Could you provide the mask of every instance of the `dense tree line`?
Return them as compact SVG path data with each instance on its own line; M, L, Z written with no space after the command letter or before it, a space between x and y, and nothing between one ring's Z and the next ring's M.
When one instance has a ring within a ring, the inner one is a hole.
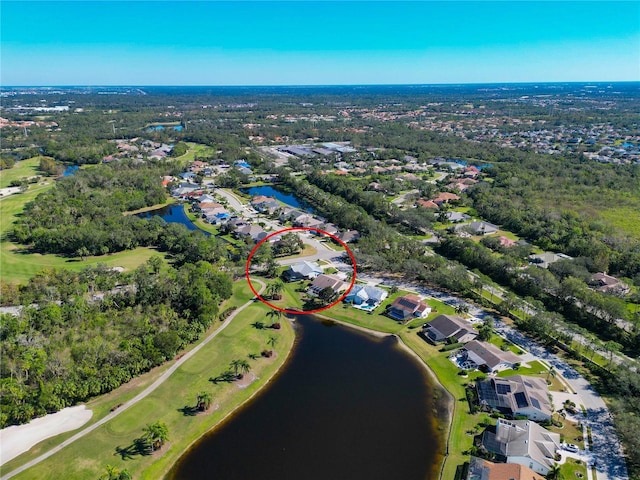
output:
M518 255L527 254L526 250L516 249L502 256L497 256L488 248L481 243L451 235L443 238L435 248L436 252L462 263L471 269L476 269L523 297L529 297L540 301L549 309L557 312L606 340L613 340L624 346L630 353L635 354L640 350L640 335L628 332L618 327L615 322L617 318L625 318L629 315L622 300L614 296L597 292L588 288L582 279L570 275L578 271L580 266L568 261L553 267L558 273L532 266L522 269L518 268L524 259Z
M166 167L121 163L78 171L75 175L59 179L54 188L40 195L26 206L23 214L14 226L11 234L14 241L32 246L36 251L76 256L100 255L143 246L157 245L166 250L189 257L205 250L203 242L210 243L212 249L216 243L213 239L208 240L201 234L190 233L180 226L165 229L165 223L160 218L149 220L122 213L165 202L166 192L160 181L161 175L166 173ZM218 260L210 256L206 260Z
M280 170L280 178L283 183L316 208L331 221L343 228L360 230L361 237L356 245L352 247L356 260L358 271L401 272L405 278L428 282L450 290L464 293L471 291L472 283L464 267L456 262L448 262L440 256L427 255L425 246L420 242L399 233L383 221L378 221L356 204L351 203L339 196L328 193L300 178L288 174L285 170Z
M20 303L26 306L18 316L3 315L0 325L0 343L3 361L0 367L2 412L0 419L1 426L23 422L111 390L134 377L171 358L186 345L198 339L216 317L220 301L230 297L232 289L230 276L208 262L186 264L178 268L166 267L158 256L129 274L121 274L101 265L76 273L64 270L42 271L19 290Z

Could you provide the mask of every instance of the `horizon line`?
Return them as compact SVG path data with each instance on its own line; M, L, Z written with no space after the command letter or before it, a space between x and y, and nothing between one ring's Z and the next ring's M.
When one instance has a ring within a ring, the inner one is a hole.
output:
M213 87L222 88L274 88L297 87L301 88L310 87L364 87L387 86L435 86L488 85L537 85L542 84L546 85L557 84L596 84L629 83L640 83L640 79L635 80L597 80L545 81L515 81L465 82L429 83L356 83L350 84L346 83L326 84L205 84L76 84L22 85L0 85L0 89L11 88L112 88L139 88L178 87L209 88Z

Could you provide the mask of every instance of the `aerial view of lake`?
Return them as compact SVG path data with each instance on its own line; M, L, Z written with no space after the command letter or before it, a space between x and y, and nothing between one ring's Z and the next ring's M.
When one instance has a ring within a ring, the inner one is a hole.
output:
M259 187L254 187L239 189L244 193L248 194L252 196L262 195L275 198L279 201L295 208L299 208L309 212L313 212L313 208L308 203L292 194L283 192L276 188L271 186L257 186Z
M198 228L186 215L182 204L174 204L162 207L155 210L140 213L136 214L141 218L151 218L154 216L159 216L169 223L180 223L190 230L198 230L202 232L206 235L210 235L209 233Z
M434 400L434 388L422 365L398 347L397 340L392 337L379 338L330 322L323 322L310 316L298 316L296 323L297 335L296 346L283 370L268 387L228 420L198 441L177 463L168 478L175 480L223 479L324 480L390 480L428 480L437 478L443 449L443 440L436 426L439 407Z

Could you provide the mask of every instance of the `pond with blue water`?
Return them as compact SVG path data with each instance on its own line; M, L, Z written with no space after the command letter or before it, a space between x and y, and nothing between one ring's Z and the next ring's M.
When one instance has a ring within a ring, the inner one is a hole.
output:
M254 196L263 195L268 197L272 197L281 202L294 208L298 208L312 213L314 210L312 206L303 200L290 193L286 193L275 187L271 186L256 186L258 187L243 188L239 190L242 192Z

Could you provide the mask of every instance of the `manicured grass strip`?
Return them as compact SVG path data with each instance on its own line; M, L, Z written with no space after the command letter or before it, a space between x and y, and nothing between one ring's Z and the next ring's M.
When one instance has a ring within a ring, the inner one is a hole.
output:
M7 239L7 233L12 227L13 223L22 212L26 203L34 200L40 194L53 187L54 183L51 179L47 179L45 185L31 185L27 192L10 196L0 199L0 231L2 235L0 242L0 277L4 281L14 283L25 283L39 271L49 268L64 268L76 271L82 270L88 266L103 263L109 266L119 266L129 270L133 269L145 262L151 257L160 253L151 248L140 247L135 249L102 256L88 257L83 261L78 258L72 258L49 254L32 253L20 246L11 242Z
M473 443L473 436L481 431L479 424L483 422L493 422L487 414L470 414L465 391L464 384L472 381L480 375L476 372L470 372L469 377L464 379L458 375L459 369L447 358L448 352L439 352L437 347L430 345L418 336L416 332L405 329L399 333L400 339L426 363L436 376L439 382L451 395L453 399L450 414L452 416L448 441L447 456L445 457L440 478L445 479L454 479L457 467L470 459L468 454L462 453L469 450ZM438 419L440 423L439 430L446 433L448 419Z
M161 479L189 445L222 420L239 405L251 397L267 382L283 363L294 342L294 333L289 321L283 321L281 331L255 329L251 324L264 318L268 308L258 302L251 305L235 318L223 332L183 365L163 384L147 397L89 435L41 463L15 477L19 479L51 479L68 478L93 480L99 477L108 463L119 469L127 468L136 479ZM169 430L169 441L157 454L145 456L135 455L125 460L116 451L117 447L125 448L131 445L134 439L140 436L145 425L156 421L166 422ZM235 382L215 384L208 379L226 371L230 362L235 359L248 359L257 380L241 390ZM210 392L214 398L211 410L205 414L184 415L184 408L194 406L197 394L204 390ZM249 359L249 354L258 354L267 347L267 340L272 335L278 339L275 349L277 355L269 359L261 358ZM242 286L235 289L248 289L245 282L241 282ZM242 298L252 297L243 291Z
M8 188L12 181L35 176L40 175L38 168L40 163L40 157L33 157L33 158L22 160L18 162L10 169L6 169L0 170L0 188Z
M182 161L194 161L196 157L211 157L215 156L216 152L214 148L209 146L192 142L186 142L189 148L187 152L183 155L179 157L175 157L175 160Z

